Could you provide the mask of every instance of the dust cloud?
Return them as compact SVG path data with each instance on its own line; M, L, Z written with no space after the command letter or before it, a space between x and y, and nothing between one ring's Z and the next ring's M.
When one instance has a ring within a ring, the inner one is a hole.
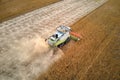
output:
M47 71L50 66L61 57L62 57L63 53L60 49L56 48L53 48L49 47L49 46L45 40L39 36L35 36L34 38L30 39L23 39L18 42L20 43L15 44L9 51L7 54L9 54L8 56L1 61L3 61L4 65L0 63L1 66L0 71L0 79L3 80L33 80L39 76L46 71ZM8 57L11 59L7 59L7 57ZM4 64L6 63L7 63L9 64Z
M51 49L47 43L46 41L45 43L45 40L39 36L36 36L36 37L29 40L27 39L28 40L23 39L21 42L23 43L20 43L20 48L17 48L20 50L18 51L22 53L22 56L20 53L19 57L20 55L20 60L26 62L30 62L34 60L36 60L34 59L41 55L45 54L47 52Z

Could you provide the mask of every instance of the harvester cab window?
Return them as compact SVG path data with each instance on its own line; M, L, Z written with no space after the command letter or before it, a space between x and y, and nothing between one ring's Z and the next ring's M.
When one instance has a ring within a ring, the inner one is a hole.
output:
M58 34L54 34L53 36L54 38L58 38Z
M58 38L58 34L54 35L57 37L55 38Z

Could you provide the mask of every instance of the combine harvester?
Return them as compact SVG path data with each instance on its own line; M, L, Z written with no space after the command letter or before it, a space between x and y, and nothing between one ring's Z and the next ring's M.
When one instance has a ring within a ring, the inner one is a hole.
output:
M46 40L50 46L55 47L59 47L59 48L63 46L67 43L72 39L76 41L80 40L82 37L78 34L74 32L72 32L70 27L65 26L61 26L59 27L58 27L56 32L51 36L47 39Z

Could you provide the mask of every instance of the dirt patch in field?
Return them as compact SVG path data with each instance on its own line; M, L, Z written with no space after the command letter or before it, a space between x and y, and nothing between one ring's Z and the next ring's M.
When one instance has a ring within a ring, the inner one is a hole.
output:
M83 37L83 39L81 41L77 42L72 41L68 44L63 47L62 50L64 51L65 55L60 61L53 65L51 69L47 72L38 78L38 80L81 80L116 80L120 79L119 77L120 71L120 62L119 64L120 58L120 54L119 56L120 50L120 36L119 38L120 32L120 22L119 24L120 18L120 9L119 4L120 6L120 1L116 0L109 0L105 5L101 7L73 25L71 26L73 30L74 31L82 35Z

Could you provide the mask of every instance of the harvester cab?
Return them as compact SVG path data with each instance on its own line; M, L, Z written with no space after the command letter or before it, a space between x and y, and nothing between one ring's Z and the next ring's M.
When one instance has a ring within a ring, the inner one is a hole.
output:
M56 32L51 36L48 38L48 44L51 46L59 47L64 45L66 42L66 40L67 42L69 38L70 40L70 27L61 26L59 27L58 27Z

